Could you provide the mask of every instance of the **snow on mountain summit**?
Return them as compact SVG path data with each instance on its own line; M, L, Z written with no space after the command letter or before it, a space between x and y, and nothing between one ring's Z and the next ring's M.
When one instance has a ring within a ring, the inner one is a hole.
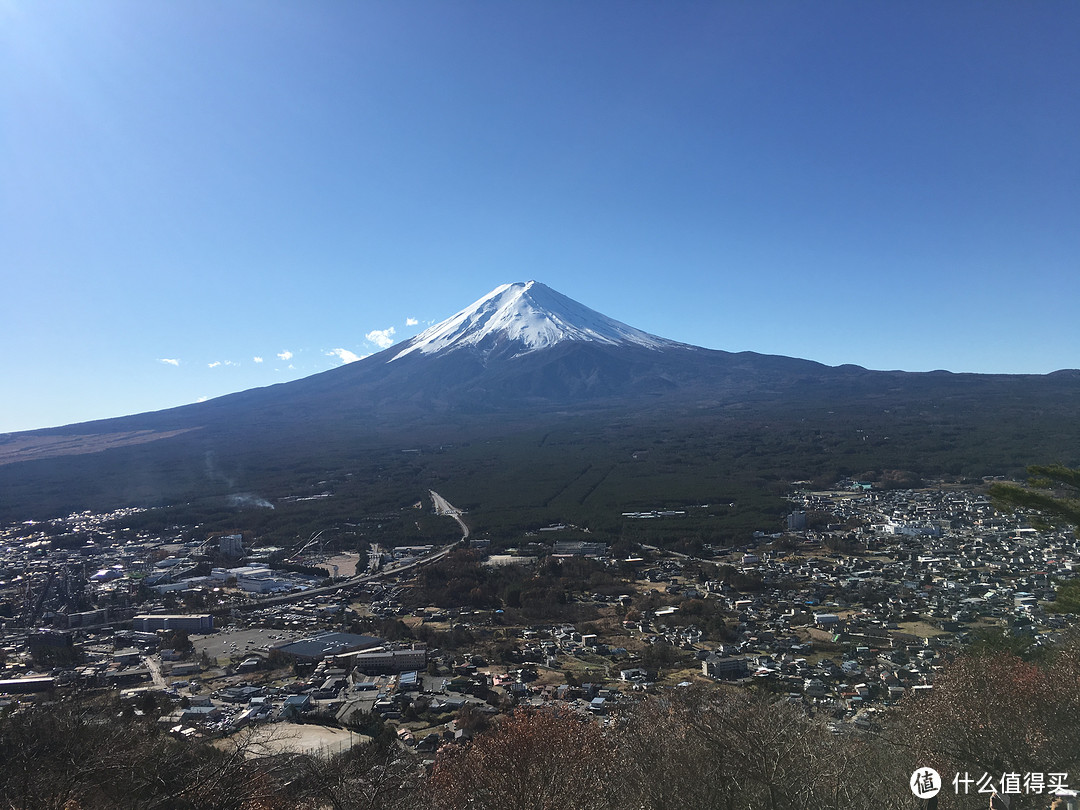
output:
M681 344L651 335L603 315L536 281L503 285L448 319L431 327L410 340L389 362L413 353L427 354L452 351L467 347L492 350L496 348L505 349L516 356L552 346L563 341L582 341L613 345L630 344L652 349L675 347Z

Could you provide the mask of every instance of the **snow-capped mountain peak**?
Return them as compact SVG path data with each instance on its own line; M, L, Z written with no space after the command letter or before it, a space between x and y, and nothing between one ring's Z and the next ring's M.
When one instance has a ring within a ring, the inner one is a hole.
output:
M581 341L613 345L628 344L657 350L681 345L634 328L599 313L536 281L503 285L446 320L429 328L409 341L391 359L389 363L413 353L426 355L472 347L492 350L498 348L516 356L552 346L563 341Z

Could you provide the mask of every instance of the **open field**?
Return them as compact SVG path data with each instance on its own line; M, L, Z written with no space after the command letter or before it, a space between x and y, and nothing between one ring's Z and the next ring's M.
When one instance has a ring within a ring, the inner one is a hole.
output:
M237 745L244 745L248 757L269 756L285 753L303 753L315 755L333 755L344 752L354 745L369 742L371 738L344 729L308 724L277 723L251 728L218 743L218 747L227 748Z

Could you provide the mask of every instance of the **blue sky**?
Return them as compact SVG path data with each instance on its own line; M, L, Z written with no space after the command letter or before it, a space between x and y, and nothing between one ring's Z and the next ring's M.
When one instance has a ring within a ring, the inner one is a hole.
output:
M755 351L884 369L1041 373L1080 366L1080 48L1080 5L1072 2L408 2L49 2L0 0L0 280L2 284L0 433L163 408L304 376L405 339L505 282L536 279L616 319L669 338L712 348Z

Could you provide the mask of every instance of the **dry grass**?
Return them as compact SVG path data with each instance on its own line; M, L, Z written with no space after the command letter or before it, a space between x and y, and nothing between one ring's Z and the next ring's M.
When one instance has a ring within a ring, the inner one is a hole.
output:
M91 454L114 448L147 443L183 434L198 428L187 428L168 431L141 430L107 434L96 434L69 436L65 435L47 435L43 436L25 435L10 436L0 444L0 465L32 460L74 455Z
M284 723L276 723L250 727L214 743L216 747L230 751L240 747L244 749L244 755L250 758L288 753L303 753L331 755L343 752L353 745L369 742L371 738L344 729L315 725Z

